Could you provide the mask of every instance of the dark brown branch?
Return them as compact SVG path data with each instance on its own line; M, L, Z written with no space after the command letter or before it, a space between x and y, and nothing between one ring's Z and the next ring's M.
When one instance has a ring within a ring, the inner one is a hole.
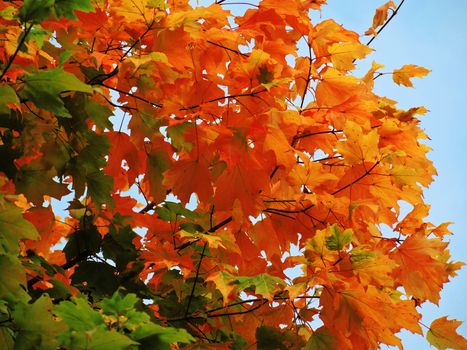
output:
M184 111L194 109L199 107L203 104L215 102L224 100L225 99L235 99L239 97L252 97L260 93L267 91L266 89L262 89L262 90L255 91L248 93L233 95L223 96L209 100L200 104L191 106L189 107L184 107L179 109L180 111Z
M116 108L118 108L124 110L138 110L137 108L133 107L131 107L123 105L119 105L114 103L109 99L107 97L103 96L106 101L112 106Z
M245 53L243 53L237 50L226 47L222 45L209 40L207 40L207 42L215 46L222 48L226 50L234 53L245 57L249 57L249 55Z
M343 131L344 130L340 130L332 129L334 130L321 131L317 132L307 133L296 135L294 136L293 140L296 141L303 138L310 137L318 135L327 134L332 134L334 135L338 133L342 133Z
M204 232L204 234L207 234L212 233L216 231L224 226L233 220L233 218L234 217L230 216L218 224L212 227L207 231ZM180 252L182 250L200 241L202 239L200 238L193 240L182 244L177 247L175 247L176 250Z
M30 32L33 26L32 22L26 29L23 36L20 41L15 51L12 56L11 55L7 63L0 76L0 81L2 80L5 75L15 59L19 52L26 39L26 38Z
M237 315L249 313L254 311L258 309L262 306L269 302L269 300L265 298L257 298L253 299L244 300L240 301L216 308L205 311L203 315L198 314L193 314L182 317L164 320L169 322L180 321L186 321L196 319L201 319L219 317ZM245 304L251 303L255 303L260 301L261 303L255 306L242 311L234 311L230 312L216 313L218 311L228 309L237 306L241 306ZM309 296L305 295L296 297L293 299L319 299L319 296ZM288 297L275 296L272 301L285 301L292 300Z
M150 101L140 96L135 95L129 92L124 91L117 88L112 87L103 83L104 82L99 82L94 84L95 85L100 85L107 88L120 93L128 96L146 103L151 105L157 108L161 108L163 106L162 105Z
M208 315L207 316L211 318L216 317L230 316L235 315L246 314L254 311L258 309L267 303L268 303L268 299L264 299L263 302L253 307L243 311L236 311L223 313L213 314L208 313Z
M273 211L281 213L290 214L299 213L303 213L314 207L314 204L310 204L302 209L293 210L289 210L276 208L267 208L263 211L266 212L271 212Z
M154 20L153 20L144 33L130 46L120 59L120 62L122 62L129 53L137 44L137 43L141 42L144 37L148 34L155 22Z
M393 12L391 15L379 30L377 30L376 35L373 35L373 36L366 44L368 47L376 38L383 30L396 15L403 4L405 0L402 0L401 2Z
M312 60L311 55L312 57L311 46L308 42L309 58L308 56L309 62L309 67L305 85L304 90L302 94L302 97L300 105L300 111L303 107L310 82L311 78Z
M337 190L331 193L331 195L334 195L342 191L355 184L371 173L371 171L379 165L380 161L377 161L370 169L366 170L364 174L363 174L359 177L353 181Z
M117 74L119 70L119 66L116 66L111 72L104 74L99 74L95 76L90 80L87 83L87 84L92 85L102 85L103 82L109 79Z
M208 233L212 233L216 231L232 221L233 217L231 216L230 216L218 224L209 229Z
M191 291L188 301L187 307L185 313L185 317L188 315L192 300L194 296L195 288L196 290L196 285L198 280L201 267L203 259L204 259L206 247L207 247L207 242L204 243L203 249L201 253L200 259L198 263L197 269L195 275L195 277Z

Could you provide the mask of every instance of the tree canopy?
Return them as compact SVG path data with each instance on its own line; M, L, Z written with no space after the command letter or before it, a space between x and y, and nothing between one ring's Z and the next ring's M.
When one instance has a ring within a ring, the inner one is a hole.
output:
M429 70L411 63L388 71L376 61L364 76L355 76L356 62L372 53L371 44L404 4L390 1L377 8L371 27L362 36L332 20L311 21L311 13L319 11L327 0L264 0L247 4L224 0L200 4L184 0L1 0L0 11L0 348L10 350L245 349L378 349L383 344L403 348L398 333L403 329L426 335L427 341L438 349L467 349L466 340L455 331L461 321L440 317L429 326L421 322L420 306L426 302L439 303L441 289L464 263L451 260L446 239L449 223L428 222L429 207L422 194L437 172L426 154L430 149L417 117L428 112L422 105L400 110L396 101L373 92L375 80L392 78L396 84L413 87L413 79L427 75ZM66 215L58 216L59 204L65 205Z

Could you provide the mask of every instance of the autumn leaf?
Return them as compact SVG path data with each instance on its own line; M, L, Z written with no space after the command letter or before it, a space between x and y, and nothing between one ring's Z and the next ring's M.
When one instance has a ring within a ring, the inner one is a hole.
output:
M407 293L419 299L424 300L428 299L434 303L438 303L440 297L439 294L443 284L448 281L448 274L442 262L438 260L442 254L447 244L436 238L430 239L421 234L412 234L390 255L399 265L395 272L399 277Z
M382 5L376 9L373 19L372 27L369 28L365 33L365 35L376 35L376 29L385 23L388 17L388 12L390 8L393 11L395 11L396 7L395 3L392 1L388 1L388 2Z
M248 287L253 286L255 287L255 293L262 296L268 300L272 301L275 293L281 290L285 283L280 278L266 274L262 274L252 277L237 277L238 283L237 287L240 291Z
M437 319L432 322L428 331L426 337L430 344L439 350L452 349L458 350L467 349L467 340L461 335L457 333L456 329L461 325L462 321L453 320L449 320L446 316Z
M172 188L173 192L179 197L181 201L185 203L189 200L192 193L196 193L196 194L200 200L207 200L212 194L212 188L210 184L211 175L206 163L202 160L181 160L164 173L164 183L168 188Z
M367 55L373 50L367 46L359 43L350 42L346 43L336 43L329 47L329 52L334 68L341 70L351 70L355 68L354 60L363 58Z
M409 87L413 87L413 83L410 79L415 77L420 78L425 76L431 71L427 69L417 65L409 64L403 66L399 69L394 70L392 74L394 82L399 85L403 85Z
M217 288L221 293L224 299L224 305L228 304L230 294L236 289L236 282L235 284L236 278L232 275L225 271L219 271L210 275L206 280L214 282Z
M427 135L418 119L428 111L418 103L403 110L385 91L375 91L375 83L391 76L398 85L412 86L412 78L425 76L429 70L410 64L390 72L383 71L384 58L361 77L354 72L356 60L366 59L373 49L369 46L403 6L390 1L378 7L367 35L374 35L367 46L360 42L361 34L338 23L331 15L324 20L316 13L326 1L264 0L253 6L221 1L205 5L185 0L26 0L0 2L0 256L0 343L10 349L188 349L376 349L384 345L403 348L398 335L403 330L419 333L424 301L439 302L442 289L464 264L452 260L444 237L450 234L448 223L434 224L429 221L429 204L424 192L436 176ZM464 348L465 339L455 332L458 322L442 318L433 323L427 337L437 348ZM414 208L403 216L407 203Z

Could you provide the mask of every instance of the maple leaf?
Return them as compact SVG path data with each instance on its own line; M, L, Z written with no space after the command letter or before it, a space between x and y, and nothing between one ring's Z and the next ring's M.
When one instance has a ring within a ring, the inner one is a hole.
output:
M361 93L361 87L355 77L351 76L345 76L335 69L328 69L325 73L322 79L317 86L316 91L316 97L318 105L326 107L326 108L335 106L343 103L352 97Z
M437 259L441 256L447 244L436 238L428 239L422 233L410 235L390 256L400 265L394 272L400 279L407 293L421 300L429 300L437 304L440 298L439 293L442 288L442 285L448 281L448 275L442 262Z
M458 350L467 349L467 340L461 335L457 333L456 329L461 325L461 321L454 320L450 320L445 316L440 318L436 319L432 322L428 331L426 337L430 344L440 350L451 349Z
M193 192L197 194L198 198L203 201L207 200L211 196L213 191L210 182L211 174L206 163L203 159L198 160L181 160L177 162L168 170L164 174L164 183L168 188L172 188L172 191L179 197L182 202L186 203Z
M319 10L326 0L265 0L237 12L222 0L205 6L186 0L26 0L0 2L0 271L0 343L10 349L123 349L139 347L147 349L246 349L378 349L382 344L403 347L397 335L402 329L421 334L419 305L427 300L437 303L441 289L464 263L452 261L444 238L449 232L447 222L437 226L428 221L429 206L422 193L436 174L418 117L428 111L422 106L398 110L397 102L373 92L376 78L384 79L383 65L374 62L362 79L353 75L356 60L365 58L373 50L360 42L360 35L330 19L322 21L309 10ZM427 340L439 348L464 348L465 339L454 332L459 323L443 318L433 322ZM378 35L402 7L390 1L377 8L369 34ZM425 76L429 70L412 64L391 72L395 83L412 87L412 78ZM402 219L402 201L413 205L413 210ZM399 238L388 236L382 225L392 228ZM305 325L311 322L323 322L317 330Z
M360 125L352 121L347 121L344 127L344 132L347 136L347 140L338 144L337 149L350 163L376 162L380 153L379 148L379 136L377 130L372 130L368 133L364 133Z
M372 27L369 28L365 33L365 35L376 35L376 31L375 33L376 28L377 28L385 23L388 17L388 13L389 9L395 10L396 6L394 2L393 1L389 1L384 4L378 7L375 12L373 19Z
M207 281L211 281L215 283L216 287L221 293L224 299L224 305L228 305L229 297L236 288L236 280L235 276L234 276L229 273L225 271L218 271L208 276Z
M403 65L400 69L395 69L392 74L394 82L399 85L403 85L409 87L413 87L413 83L410 79L415 77L420 78L425 76L431 71L426 68L411 64Z
M82 82L74 75L64 71L61 69L53 69L55 70L39 71L31 74L27 74L24 78L25 84L21 94L25 98L29 99L39 107L43 108L55 113L60 116L65 117L71 117L70 113L65 107L64 103L60 97L60 93L66 91L78 91L88 93L92 93L92 88Z
M285 284L283 280L277 277L266 274L262 274L252 277L237 277L238 283L237 289L241 290L245 289L251 286L255 286L255 293L262 296L268 300L272 301L276 292L280 291Z
M331 60L335 69L342 70L350 70L355 68L354 60L363 58L367 55L373 50L367 46L359 43L351 42L346 43L336 43L329 47L328 51L331 56Z

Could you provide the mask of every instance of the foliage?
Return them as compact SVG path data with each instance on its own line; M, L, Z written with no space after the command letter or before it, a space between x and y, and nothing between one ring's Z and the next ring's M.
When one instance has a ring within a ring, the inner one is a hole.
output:
M400 111L394 100L373 93L374 80L389 73L397 84L413 86L412 78L425 76L429 70L412 64L386 73L376 62L364 77L353 76L356 60L365 58L372 50L368 45L399 10L392 1L378 8L368 35L373 37L365 45L357 34L330 20L312 23L308 12L319 11L325 0L263 0L242 11L230 11L228 0L195 7L186 0L28 0L0 2L0 344L2 349L252 349L377 349L382 343L403 348L397 333L403 329L422 334L419 306L428 301L438 304L441 289L463 264L451 261L445 238L449 223L434 225L426 220L429 208L422 198L435 173L417 116L426 112L422 106ZM459 321L435 320L427 333L428 341L437 348L466 349L465 339L455 332ZM68 201L65 217L58 217L56 200ZM402 203L413 210L403 216Z

